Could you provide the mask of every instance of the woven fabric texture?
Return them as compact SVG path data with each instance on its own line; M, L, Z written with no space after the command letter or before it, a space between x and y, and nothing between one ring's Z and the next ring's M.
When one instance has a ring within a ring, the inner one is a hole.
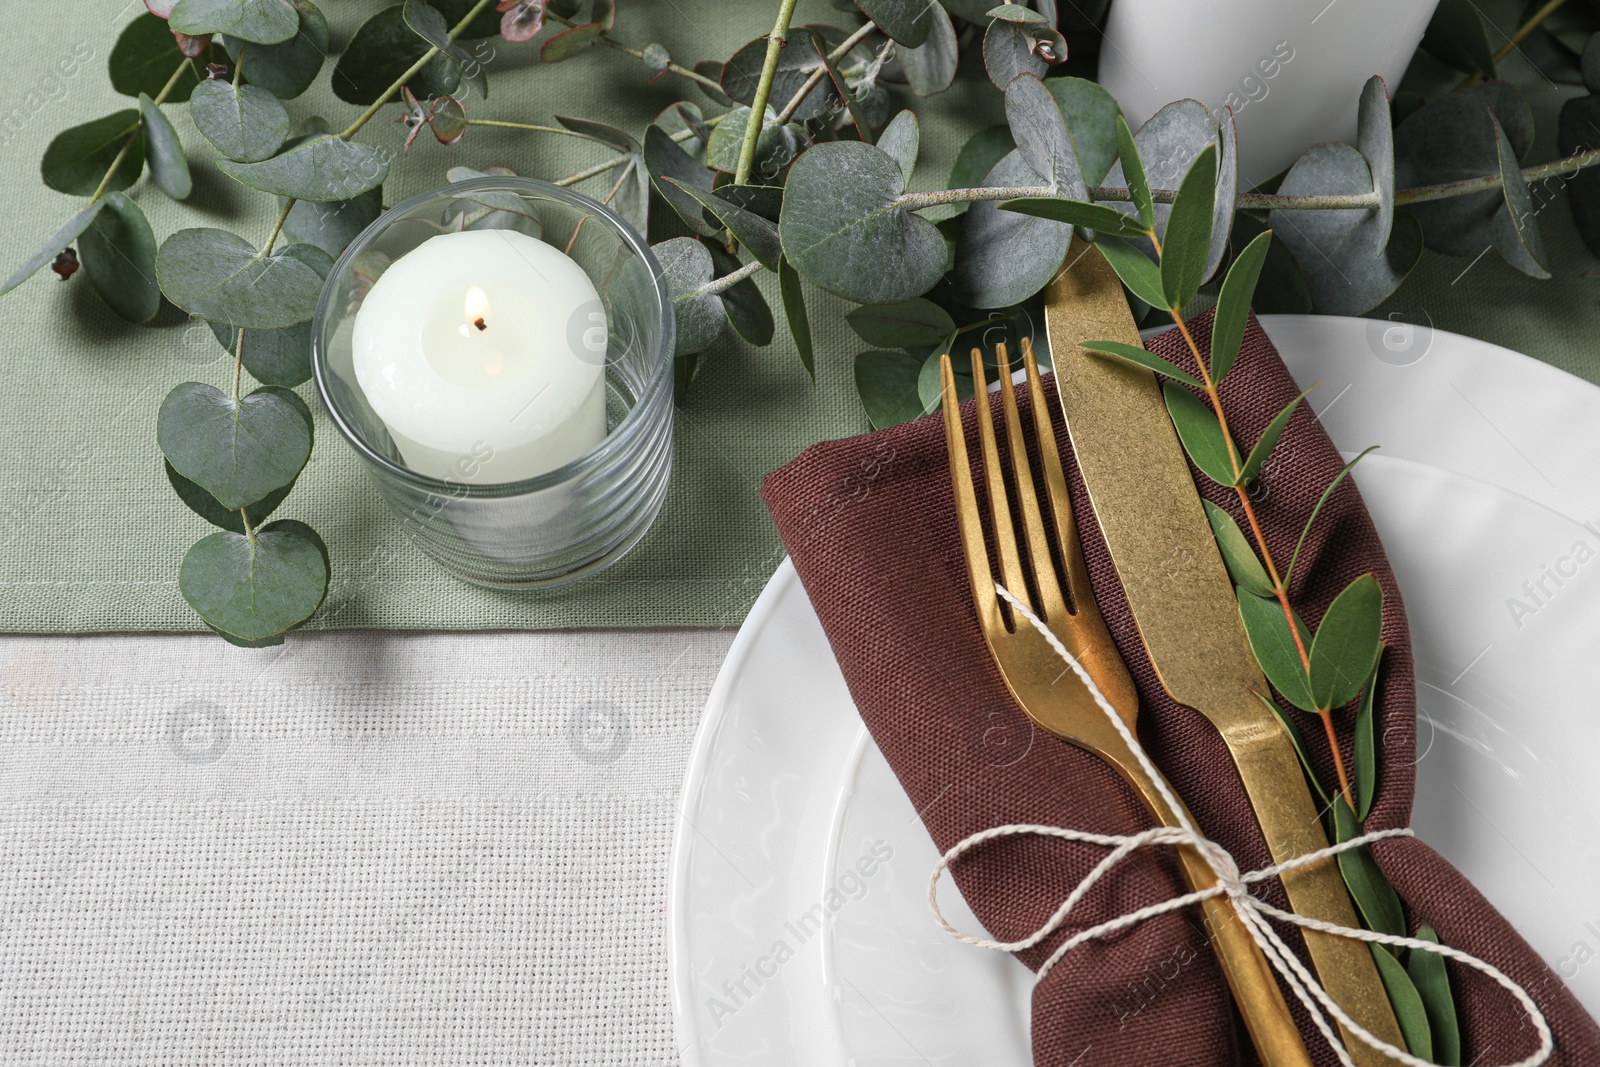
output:
M953 510L942 421L933 415L883 433L816 446L768 479L763 492L865 721L941 851L978 830L1009 823L1042 823L1110 833L1132 832L1150 824L1130 789L1097 757L1034 730L1009 696L978 631ZM1196 915L1173 914L1073 951L1035 988L1032 1035L1038 1067L1155 1062L1214 1066L1255 1061ZM1245 871L1272 861L1219 733L1199 715L1168 698L1146 656L1074 462L1068 476L1096 598L1141 694L1141 739L1209 835L1229 849ZM1385 655L1377 706L1382 768L1368 830L1407 825L1414 787L1415 709L1412 661L1401 598L1355 484L1347 480L1333 493L1301 557L1292 595L1312 626L1339 590L1360 574L1374 571L1385 591ZM1445 942L1491 961L1525 986L1544 1010L1559 1038L1555 1064L1588 1064L1600 1057L1600 1031L1554 974L1486 901L1425 843L1382 841L1374 850L1406 899L1412 924L1432 923ZM1104 852L1089 845L1017 837L987 846L955 864L953 875L974 912L998 940L1018 940L1040 927ZM1285 561L1303 524L1343 461L1311 412L1299 409L1262 476L1258 514L1274 554ZM1253 440L1298 391L1266 337L1252 322L1240 359L1222 389L1231 424L1241 440ZM1481 976L1451 964L1463 1015L1467 1061L1512 1062L1535 1047L1518 1005ZM1070 932L1184 891L1170 857L1142 854L1088 894L1081 917L1021 958L1036 968ZM832 502L842 478L888 455L870 494L839 507ZM1022 759L995 761L984 740L997 730L1017 738L1037 734ZM1173 330L1152 342L1151 349L1195 373L1182 342ZM1242 517L1234 494L1200 478L1206 497ZM1325 747L1309 747L1323 782L1334 781ZM1345 762L1350 766L1353 715L1340 713ZM1318 1065L1335 1064L1331 1051L1314 1036L1307 1041ZM1288 907L1280 883L1261 887L1272 904ZM1323 736L1315 717L1301 717L1306 737ZM969 449L976 451L976 424L968 403ZM1070 457L1070 442L1058 418L1058 445ZM1303 1032L1312 1034L1302 1009L1289 997ZM1209 337L1209 314L1193 333Z
M665 956L667 870L678 789L702 705L730 640L724 633L593 633L581 635L309 635L267 655L224 647L208 636L6 638L0 650L0 1062L13 1066L75 1063L117 1065L536 1064L554 1067L676 1064Z

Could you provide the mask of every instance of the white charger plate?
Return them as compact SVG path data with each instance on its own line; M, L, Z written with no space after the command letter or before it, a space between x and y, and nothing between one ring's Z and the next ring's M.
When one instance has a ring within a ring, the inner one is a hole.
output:
M1413 825L1486 893L1594 1011L1599 1009L1600 912L1600 844L1584 833L1565 838L1600 801L1600 781L1586 765L1600 749L1600 726L1583 668L1600 633L1600 535L1576 520L1600 515L1600 495L1578 473L1600 457L1600 390L1504 349L1434 330L1422 359L1401 365L1390 348L1378 359L1366 320L1295 316L1263 320L1298 381L1324 380L1319 411L1342 451L1383 444L1356 472L1405 594L1418 663L1420 763ZM710 699L686 779L673 861L669 942L672 994L683 1062L690 1067L738 1064L1029 1063L1029 972L1010 958L957 944L927 916L924 892L937 853L903 792L862 726L804 591L787 561L777 572L735 640ZM958 926L980 929L956 893L940 898ZM1016 758L1029 740L1007 738L996 758Z

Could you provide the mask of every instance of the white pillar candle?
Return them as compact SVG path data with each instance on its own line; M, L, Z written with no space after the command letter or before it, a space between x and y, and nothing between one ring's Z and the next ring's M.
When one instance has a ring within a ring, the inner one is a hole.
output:
M496 483L526 479L560 467L596 447L606 434L604 364L608 339L603 305L587 273L556 247L511 229L452 232L434 236L393 263L373 284L355 318L352 340L355 376L370 405L387 426L406 466L420 473L455 482Z

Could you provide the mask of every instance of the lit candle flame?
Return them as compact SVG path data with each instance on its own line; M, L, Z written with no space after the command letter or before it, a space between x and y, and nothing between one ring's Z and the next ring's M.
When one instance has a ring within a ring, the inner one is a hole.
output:
M465 315L466 321L474 326L480 331L485 330L487 325L486 319L488 314L490 305L486 294L482 288L473 285L467 292L465 298Z

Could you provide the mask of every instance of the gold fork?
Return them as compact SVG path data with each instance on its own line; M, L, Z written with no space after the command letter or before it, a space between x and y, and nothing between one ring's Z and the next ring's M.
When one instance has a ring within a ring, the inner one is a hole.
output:
M1002 585L1044 621L1085 669L1131 731L1137 731L1138 693L1095 602L1074 521L1050 411L1029 339L1021 341L1050 521L1047 525L1028 455L1004 344L996 346L1003 409L1023 538L1020 546L987 395L981 349L971 352L982 467ZM1170 807L1120 734L1040 633L1020 616L1008 627L995 586L949 355L941 357L942 400L956 509L977 615L990 651L1013 697L1037 726L1105 760L1132 786L1159 826L1181 826L1180 812ZM1310 1058L1263 953L1224 896L1201 902L1210 940L1262 1062L1269 1067L1310 1067ZM1178 850L1184 876L1193 889L1211 888L1217 878L1200 854L1187 848Z

